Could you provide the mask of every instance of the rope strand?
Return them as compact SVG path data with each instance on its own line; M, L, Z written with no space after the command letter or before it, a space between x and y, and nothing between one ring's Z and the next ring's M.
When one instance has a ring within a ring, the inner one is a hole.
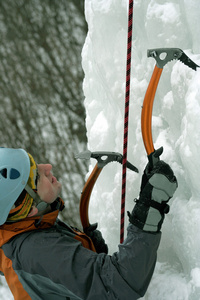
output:
M123 243L124 239L124 223L125 207L126 185L126 180L127 158L128 136L128 130L129 108L130 86L131 63L131 57L132 39L132 35L133 13L133 0L129 0L128 25L128 30L127 51L127 55L126 76L126 84L125 105L124 126L124 134L123 149L123 153L122 174L122 185L121 206L121 214L120 235L120 243Z

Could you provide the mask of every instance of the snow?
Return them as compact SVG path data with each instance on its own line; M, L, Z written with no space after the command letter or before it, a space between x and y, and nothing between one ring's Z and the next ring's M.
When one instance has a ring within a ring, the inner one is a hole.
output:
M6 300L13 299L12 293L11 292L8 287L7 283L4 276L0 276L0 299L2 300Z
M199 170L200 166L199 154L200 136L200 70L194 71L178 61L172 61L164 67L156 94L153 112L153 136L155 148L164 147L162 158L173 168L179 183L179 187L170 203L170 212L166 217L162 230L162 238L158 253L158 260L154 274L147 293L142 299L147 300L198 300L200 296L200 198ZM82 60L85 76L83 87L85 96L86 120L88 143L88 149L92 151L110 151L123 152L123 137L126 61L128 0L117 1L113 0L85 0L85 13L89 28L82 54ZM154 58L147 58L147 49L166 47L173 47L180 48L194 61L200 65L200 20L199 16L200 0L181 1L177 0L166 1L160 0L141 1L135 0L134 8L131 88L129 122L128 160L139 168L140 175L127 170L126 210L131 210L134 204L133 200L138 196L142 172L147 162L146 155L142 140L140 119L143 100L155 63ZM110 248L110 253L117 250L119 239L121 191L121 173L122 167L116 163L112 163L103 170L92 193L90 205L90 222L97 222ZM91 160L90 172L97 161Z

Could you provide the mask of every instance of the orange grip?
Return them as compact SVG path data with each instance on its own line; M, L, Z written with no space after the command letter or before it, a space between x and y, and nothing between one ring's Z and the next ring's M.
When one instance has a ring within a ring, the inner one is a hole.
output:
M152 115L153 103L158 83L163 69L159 68L155 65L155 67L150 81L147 89L143 103L141 118L141 122L142 134L144 145L148 156L149 155L153 152L154 152L154 148L152 136Z
M84 230L90 226L88 214L89 204L90 197L92 192L92 190L97 179L102 170L102 168L99 168L97 163L94 168L87 181L83 189L80 200L80 207L79 207L81 222Z

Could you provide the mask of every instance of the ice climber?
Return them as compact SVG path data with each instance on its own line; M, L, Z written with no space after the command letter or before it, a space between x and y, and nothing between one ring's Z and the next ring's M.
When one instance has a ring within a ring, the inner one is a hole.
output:
M147 289L155 267L157 251L161 236L161 226L163 222L165 213L169 211L168 201L173 195L177 187L177 180L168 164L162 161L157 162L151 170L148 164L143 174L140 194L132 211L129 215L129 222L127 236L123 244L119 245L119 251L108 256L107 247L99 231L95 230L89 237L80 231L62 222L58 218L59 211L63 210L64 202L59 196L62 186L52 174L52 166L48 164L37 164L31 155L22 149L0 148L0 260L0 271L5 278L15 300L26 300L30 299L37 300L112 300L116 299L125 300L132 300L137 299L144 295Z

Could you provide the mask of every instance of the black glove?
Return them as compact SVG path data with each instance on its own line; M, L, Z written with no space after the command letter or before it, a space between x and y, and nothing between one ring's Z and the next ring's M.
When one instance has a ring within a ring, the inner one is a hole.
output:
M139 198L136 202L135 206L132 213L128 212L129 221L137 227L145 231L154 232L159 232L164 219L165 214L169 212L169 206L167 203L174 193L178 186L176 178L170 166L163 161L159 161L152 167L148 164L144 171L142 179L141 188Z
M108 254L108 247L104 240L100 231L95 228L97 228L97 224L93 224L95 225L89 225L91 226L83 231L91 238L91 239L95 247L97 253L104 253Z

